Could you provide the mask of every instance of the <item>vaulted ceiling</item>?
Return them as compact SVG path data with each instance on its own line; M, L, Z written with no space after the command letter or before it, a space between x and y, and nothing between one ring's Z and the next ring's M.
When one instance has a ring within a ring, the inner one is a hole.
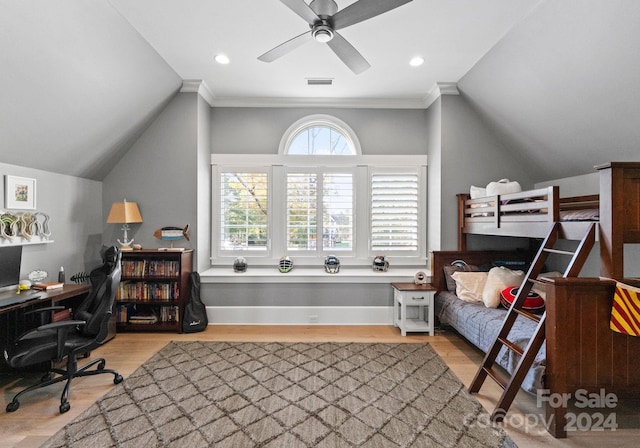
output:
M372 65L366 72L355 76L325 45L311 41L270 63L256 60L259 55L309 28L302 19L278 0L189 0L63 0L52 2L33 0L0 0L0 161L99 180L104 177L155 116L180 89L184 80L203 79L210 90L213 106L324 105L343 107L425 107L437 82L458 83L460 92L502 140L547 179L589 172L594 164L609 160L637 160L640 128L640 61L636 47L640 37L640 2L633 0L484 0L415 0L379 16L339 31ZM333 86L307 86L306 78L332 78ZM409 67L409 58L420 55L426 60L421 67ZM232 62L219 66L212 58L223 52ZM355 0L335 0L341 10Z

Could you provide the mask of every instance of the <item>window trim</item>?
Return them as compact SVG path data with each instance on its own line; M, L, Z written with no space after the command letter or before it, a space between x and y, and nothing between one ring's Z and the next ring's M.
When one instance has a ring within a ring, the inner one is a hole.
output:
M343 266L370 266L372 256L379 255L372 253L370 242L370 178L372 170L376 172L419 168L421 192L420 196L421 204L418 252L415 257L389 253L389 259L393 267L405 267L424 266L427 255L427 155L368 155L352 156L249 154L211 154L212 196L211 267L229 267L237 256L241 255L247 258L250 266L263 267L277 266L278 259L286 253L286 239L282 237L286 230L285 203L274 199L274 190L284 191L284 173L291 168L319 168L354 169L354 250L349 254L337 254ZM219 180L220 172L234 170L247 172L260 169L269 171L269 239L266 252L234 254L221 253L219 246L219 229L220 191ZM322 266L324 254L296 259L296 266ZM246 159L246 164L240 161ZM279 237L275 238L277 232Z
M333 116L325 114L314 114L302 118L293 123L284 133L279 145L278 155L287 155L289 146L301 131L307 128L318 126L330 127L342 134L351 146L355 152L354 156L362 155L360 143L355 133L349 125L343 121ZM351 156L341 155L336 157L346 158ZM309 157L312 155L304 155L304 157ZM319 157L314 155L313 157Z
M358 229L357 231L356 219L358 203L358 194L356 182L358 175L355 167L351 166L330 167L331 173L347 174L351 175L353 183L351 205L352 203L352 220L353 224L352 233L352 248L348 249L335 251L325 250L322 243L322 231L325 228L322 222L324 215L324 206L321 207L321 211L316 221L318 233L316 235L318 247L316 250L292 250L288 248L287 225L287 217L282 228L283 228L282 237L284 241L284 250L286 254L293 257L298 256L307 259L319 258L323 259L330 254L342 257L352 257L356 256L357 239ZM327 173L327 167L310 166L308 162L306 166L285 166L283 171L285 180L290 173L311 173L320 177ZM318 203L322 203L322 199L324 184L322 180L320 191L318 193ZM317 157L315 156L304 156L307 157ZM343 156L334 156L337 157L345 157Z
M423 203L418 205L418 232L417 251L419 255L427 252L427 240L426 236L427 230L427 208L426 204L427 200L427 169L426 164L420 165L417 172L418 178L418 200L423 199ZM372 180L374 174L412 174L416 172L415 166L411 166L404 165L395 167L375 165L370 165L368 168L367 180L370 189ZM372 224L371 219L372 207L371 203L372 197L372 193L369 189L367 197L369 203L367 229L367 237L369 238L367 246L367 250L370 257L381 255L372 249L372 241L370 240L372 233ZM399 250L386 250L384 256L406 258L407 252Z
M234 259L241 255L247 257L271 257L271 242L274 236L271 234L273 227L272 222L274 214L271 207L272 201L272 183L273 172L269 166L261 166L238 164L236 159L234 164L221 166L212 164L211 170L212 180L212 197L211 246L212 262L215 258L222 259ZM267 244L265 249L245 249L241 251L233 251L223 250L220 245L221 227L221 217L219 212L214 218L215 211L220 211L222 206L220 180L222 172L234 172L232 171L243 172L258 172L267 174L267 202L269 205L267 219L267 225L268 235Z

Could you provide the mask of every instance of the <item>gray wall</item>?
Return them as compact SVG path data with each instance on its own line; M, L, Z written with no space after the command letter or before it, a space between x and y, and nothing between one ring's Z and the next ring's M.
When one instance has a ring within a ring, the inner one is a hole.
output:
M60 266L64 267L68 281L73 274L90 270L101 264L100 254L103 227L102 198L102 186L101 182L29 168L0 163L0 197L4 207L4 175L12 175L36 179L36 210L46 213L51 217L50 226L53 243L29 245L24 245L21 272L21 278L26 278L29 272L35 269L43 269L49 273L49 280L56 280Z
M484 187L490 182L505 178L519 182L523 189L533 188L532 172L516 152L505 146L483 122L463 96L443 95L442 100L442 158L440 175L442 179L441 202L441 221L442 231L440 237L443 250L457 250L457 203L456 194L469 192L471 185ZM517 247L527 243L513 239L474 236L469 241L469 249L481 249L487 247L495 249Z
M401 154L405 155L426 154L428 142L427 112L425 110L361 109L289 108L213 108L211 116L212 120L212 153L263 154L277 154L280 141L285 132L294 122L306 116L316 114L328 114L341 119L351 127L359 139L363 154L370 155Z
M152 235L156 229L167 226L181 227L190 224L191 241L179 240L174 245L179 247L196 248L198 232L197 200L198 196L198 159L197 155L198 135L198 95L194 93L179 93L174 98L103 181L103 211L106 217L112 203L124 200L137 202L144 222L140 224L133 224L129 236L145 248L167 247L168 243L157 239ZM104 242L111 243L122 237L122 232L118 224L104 224Z
M203 289L206 293L207 305L224 306L293 306L297 307L318 306L338 307L343 306L393 306L393 292L390 284L369 284L365 283L357 284L332 284L328 282L324 284L255 284L249 283L245 285L231 284L203 284Z

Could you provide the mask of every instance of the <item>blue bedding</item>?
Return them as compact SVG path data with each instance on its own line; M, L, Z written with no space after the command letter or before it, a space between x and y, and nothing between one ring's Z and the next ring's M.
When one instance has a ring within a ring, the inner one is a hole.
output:
M441 324L451 326L462 336L485 353L489 350L499 332L506 314L507 310L501 307L496 309L487 307L481 302L470 303L459 299L456 295L450 292L439 292L435 298L435 314ZM535 395L537 389L542 389L546 358L545 354L546 346L543 344L523 382L522 389ZM529 341L536 327L536 323L519 315L507 339L524 348ZM496 360L498 364L510 373L514 371L520 356L503 346Z

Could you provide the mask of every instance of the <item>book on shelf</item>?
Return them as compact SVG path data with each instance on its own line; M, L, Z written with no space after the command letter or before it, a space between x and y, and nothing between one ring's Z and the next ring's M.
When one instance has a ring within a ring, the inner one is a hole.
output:
M39 283L35 283L33 286L34 289L39 290L44 290L42 291L49 290L63 288L64 284L65 283L57 282L43 282Z
M133 316L129 316L129 323L134 324L154 324L158 322L158 320L157 316L153 315L137 315Z

